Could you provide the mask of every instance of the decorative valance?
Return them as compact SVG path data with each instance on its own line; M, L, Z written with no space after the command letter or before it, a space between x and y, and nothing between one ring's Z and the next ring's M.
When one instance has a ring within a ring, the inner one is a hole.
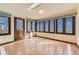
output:
M0 16L11 17L11 14L9 12L1 11L0 12Z

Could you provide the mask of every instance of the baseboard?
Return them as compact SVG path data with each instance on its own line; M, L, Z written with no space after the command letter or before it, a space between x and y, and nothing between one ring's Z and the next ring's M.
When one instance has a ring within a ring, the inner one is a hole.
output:
M21 41L19 40L15 40L13 41L2 43L1 42L0 46L3 45L9 44L14 42Z
M76 43L65 41L60 40L51 38L39 36L35 36L38 37L48 39L58 41L71 44L75 44L78 45Z
M1 43L0 45L3 45L8 44L16 41L9 41L11 42Z

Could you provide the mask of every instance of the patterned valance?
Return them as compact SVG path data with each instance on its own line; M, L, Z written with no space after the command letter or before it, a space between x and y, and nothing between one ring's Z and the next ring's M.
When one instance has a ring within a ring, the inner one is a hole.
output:
M11 14L9 12L1 11L0 12L0 16L12 17L11 16Z

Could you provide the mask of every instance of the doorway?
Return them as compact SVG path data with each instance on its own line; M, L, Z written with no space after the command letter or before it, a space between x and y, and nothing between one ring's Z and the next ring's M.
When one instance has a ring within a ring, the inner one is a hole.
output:
M23 18L15 17L14 18L14 39L15 41L20 40L25 38L25 20Z

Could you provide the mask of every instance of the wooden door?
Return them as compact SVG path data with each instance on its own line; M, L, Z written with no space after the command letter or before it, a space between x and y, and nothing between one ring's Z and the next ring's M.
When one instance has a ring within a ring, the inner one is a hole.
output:
M25 22L23 18L14 17L14 40L17 41L15 40L20 40L25 38Z

